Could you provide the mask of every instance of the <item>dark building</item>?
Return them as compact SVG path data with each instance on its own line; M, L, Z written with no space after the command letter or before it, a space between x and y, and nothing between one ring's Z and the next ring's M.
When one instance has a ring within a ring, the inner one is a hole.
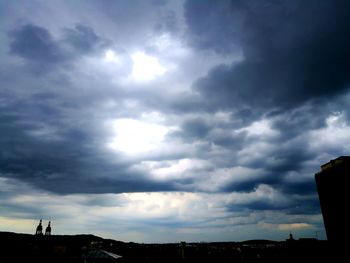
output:
M51 235L51 221L49 221L48 225L45 231L45 235Z
M324 222L327 236L327 238L330 242L341 245L347 243L349 238L350 216L349 210L350 206L349 204L350 188L349 182L350 174L350 156L341 156L321 166L321 171L315 174L315 178Z
M37 226L35 234L38 235L42 235L43 234L42 231L42 219L41 219L38 226Z

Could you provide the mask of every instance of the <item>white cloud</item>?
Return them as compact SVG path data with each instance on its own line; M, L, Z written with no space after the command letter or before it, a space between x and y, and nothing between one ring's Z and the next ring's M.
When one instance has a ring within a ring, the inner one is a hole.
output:
M283 202L285 198L277 191L266 185L262 185L250 193L213 194L176 192L138 193L110 194L91 194L57 195L36 190L27 186L25 193L17 194L13 191L1 196L1 204L6 203L11 212L8 216L0 216L0 222L4 230L30 233L34 231L39 219L43 218L44 224L51 219L54 234L69 234L90 233L119 240L139 242L164 242L184 240L200 241L205 240L211 241L234 240L242 240L263 237L266 233L267 226L274 229L269 238L286 239L286 231L291 229L300 231L298 233L307 236L311 229L317 231L323 236L323 230L318 227L322 222L322 218L318 215L314 216L304 215L288 215L281 211L231 211L227 208L232 204L239 205L261 200L273 203ZM23 186L14 182L5 182L14 190ZM32 211L28 214L22 214L22 217L17 217L23 209ZM165 234L170 232L175 234L170 236Z
M140 163L146 166L154 176L158 180L165 180L181 178L192 177L194 172L195 174L197 170L202 171L206 169L211 165L208 161L197 159L192 159L186 158L177 160L160 162L151 161L147 161Z
M264 175L264 171L261 169L255 169L239 166L228 168L218 168L211 170L213 171L204 172L202 176L196 177L195 182L196 180L196 185L200 190L212 192L219 191L227 186L241 183L247 181L245 182L251 181L260 177Z
M250 137L256 137L260 139L264 139L276 137L279 134L278 131L271 128L271 121L267 119L261 119L263 120L259 120L252 123L247 127L245 127L237 131L246 131Z
M241 205L258 202L265 202L268 206L275 207L285 206L290 204L291 202L290 198L289 198L269 185L261 184L253 191L246 193L232 193L227 196L227 202L229 203Z
M342 112L335 112L327 117L325 121L326 121L326 127L313 131L309 132L310 142L310 146L311 150L318 152L322 152L328 149L337 149L338 153L340 151L346 153L350 152L350 127L347 123L345 118L345 114Z

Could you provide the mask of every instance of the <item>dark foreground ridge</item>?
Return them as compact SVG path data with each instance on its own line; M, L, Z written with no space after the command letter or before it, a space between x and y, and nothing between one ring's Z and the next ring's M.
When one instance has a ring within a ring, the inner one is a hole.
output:
M308 239L303 239L295 240L292 238L285 241L255 240L240 242L184 243L186 242L165 244L141 244L130 242L124 242L107 239L92 235L53 235L43 236L6 232L0 232L0 262L4 263L11 262L91 262L193 262L297 262L325 260L333 260L336 256L326 240Z

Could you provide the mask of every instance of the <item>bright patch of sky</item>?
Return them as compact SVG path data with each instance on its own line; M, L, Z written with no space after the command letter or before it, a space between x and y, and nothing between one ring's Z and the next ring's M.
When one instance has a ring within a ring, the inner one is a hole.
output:
M169 129L165 126L157 124L144 122L139 120L131 119L117 119L110 123L111 128L114 135L107 144L108 147L112 149L117 151L121 151L127 154L135 154L148 152L157 149L163 140Z
M162 66L157 58L153 56L151 56L142 52L136 52L131 55L131 56L133 63L133 67L131 75L132 79L136 81L147 81L155 79L157 77L161 76L166 73L167 69L163 66Z

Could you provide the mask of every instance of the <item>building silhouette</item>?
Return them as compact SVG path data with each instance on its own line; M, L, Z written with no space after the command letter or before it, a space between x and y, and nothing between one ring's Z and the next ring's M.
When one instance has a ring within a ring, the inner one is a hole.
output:
M36 228L35 236L36 235L43 235L43 232L42 219L40 219L39 224ZM45 235L51 235L51 220L50 222L49 220L48 225L45 230Z
M49 220L48 226L47 226L45 231L45 235L51 235L51 223Z
M350 220L349 211L349 196L350 186L349 182L350 174L350 156L341 156L321 166L321 171L315 174L316 184L320 202L320 204L328 240L333 243L339 245L346 244L349 237L349 226Z
M43 234L42 231L42 220L41 218L38 226L37 226L35 235L42 235Z

